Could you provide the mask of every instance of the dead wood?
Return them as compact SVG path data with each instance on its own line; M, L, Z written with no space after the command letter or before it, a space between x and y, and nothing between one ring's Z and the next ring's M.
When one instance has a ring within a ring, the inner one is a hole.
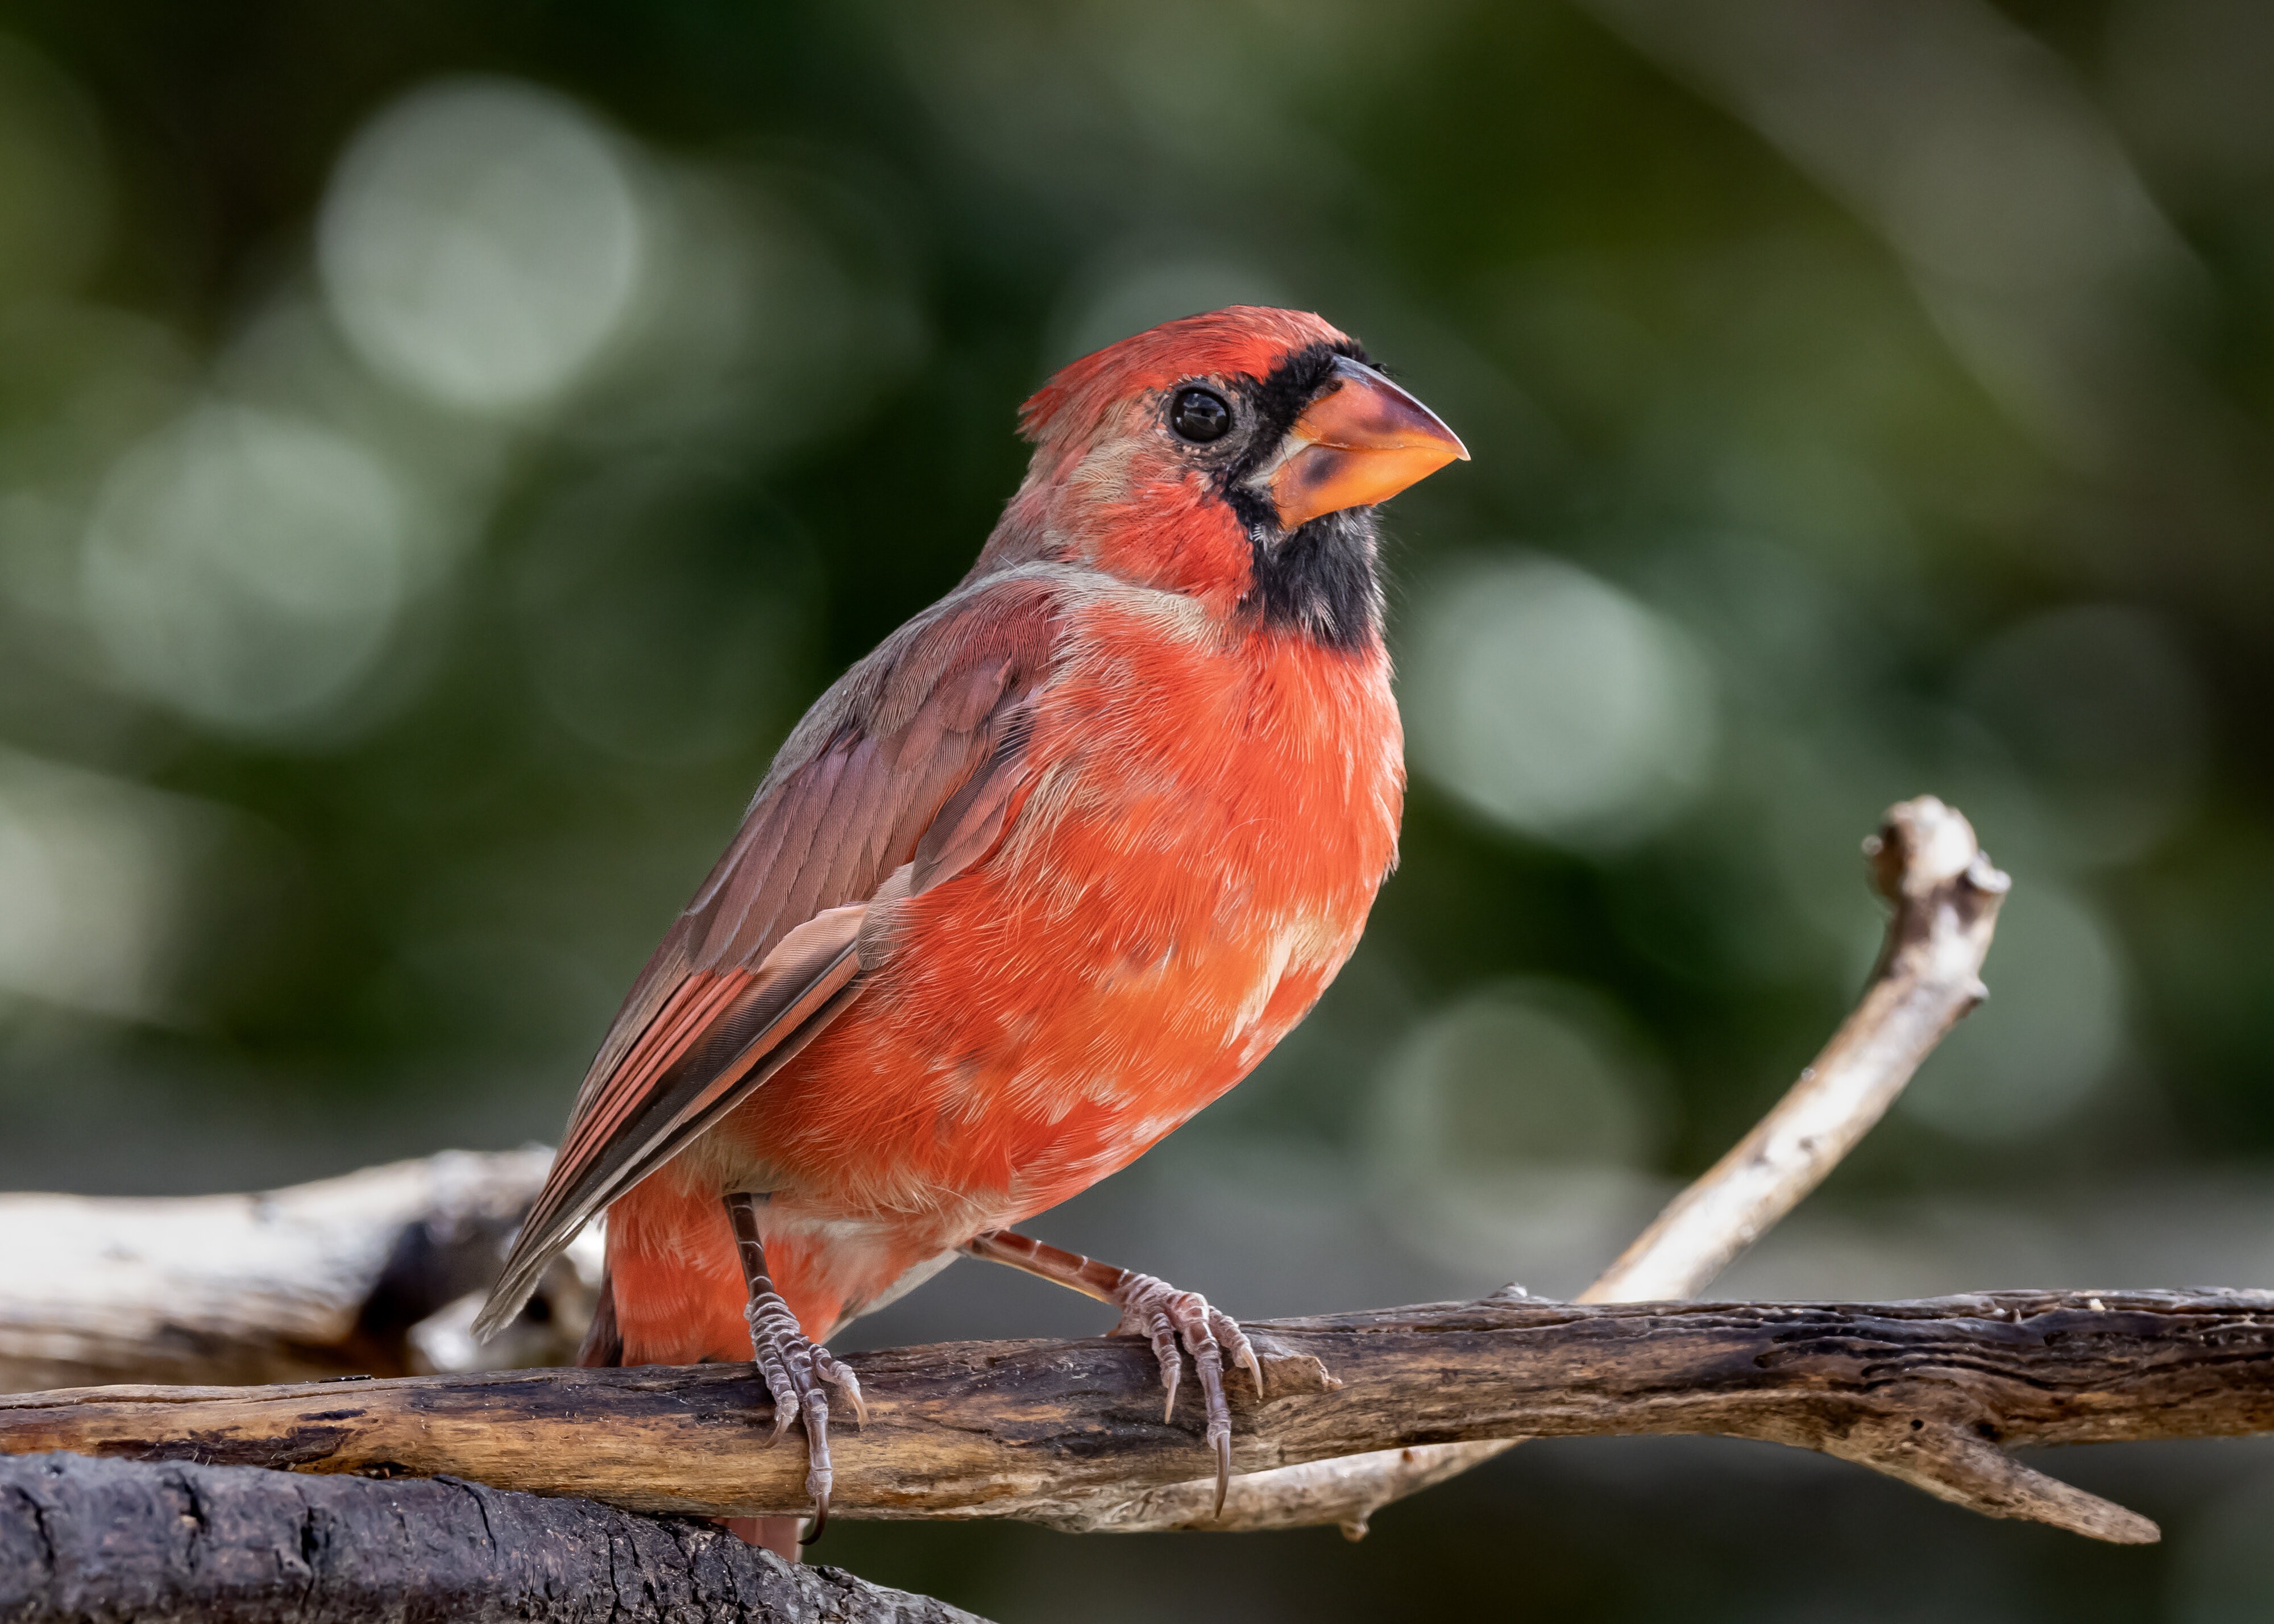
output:
M1243 1472L1377 1450L1520 1436L1691 1433L1758 1439L1815 1449L1880 1470L1986 1515L2029 1518L2104 1539L2139 1543L2157 1537L2147 1520L2022 1466L2005 1452L2016 1446L2242 1434L2274 1428L2274 1293L2007 1292L1894 1304L1582 1305L1517 1297L1265 1324L1253 1327L1268 1371L1267 1397L1236 1399L1236 1463ZM507 1488L591 1497L639 1511L742 1515L802 1510L802 1451L768 1444L771 1406L748 1365L528 1372L252 1388L98 1388L0 1398L0 1454L48 1451L342 1472L461 1476ZM1147 1350L1132 1338L953 1344L855 1357L870 1417L840 1448L835 1507L841 1515L927 1518L1009 1517L1084 1528L1096 1492L1174 1484L1202 1462L1197 1395L1188 1391L1166 1425Z
M2027 1517L2120 1542L2155 1538L2152 1523L2013 1462L2012 1445L2244 1433L2274 1428L2274 1297L2240 1293L2008 1293L1893 1304L1630 1304L1638 1295L1690 1296L1812 1189L1879 1118L1942 1034L1984 995L1979 974L2006 885L1957 812L1927 797L1895 807L1866 849L1874 885L1893 906L1884 953L1857 1008L1799 1081L1745 1140L1682 1195L1576 1305L1495 1298L1254 1327L1271 1380L1267 1399L1240 1401L1237 1478L1223 1519L1211 1519L1191 1415L1162 1423L1144 1352L1128 1342L973 1343L872 1355L852 1362L874 1395L873 1421L844 1451L837 1504L846 1515L915 1517L1015 1516L1079 1530L1274 1527L1334 1521L1358 1530L1373 1510L1534 1436L1692 1432L1781 1441L1852 1459L1989 1515ZM111 1387L0 1400L0 1453L47 1449L275 1466L316 1473L456 1474L551 1494L590 1494L634 1509L728 1515L802 1510L798 1450L765 1447L771 1408L747 1365L683 1370L571 1372L252 1389Z
M170 1462L144 1463L45 1455L0 1461L0 1617L14 1624L104 1624L164 1620L220 1624L395 1624L401 1620L511 1620L675 1624L685 1620L747 1620L758 1624L975 1624L971 1615L930 1599L877 1587L832 1568L790 1565L707 1522L644 1517L586 1501L528 1495L459 1481L375 1482Z
M1931 795L1892 806L1864 847L1871 885L1891 909L1879 958L1856 1008L1787 1094L1737 1146L1683 1192L1580 1299L1609 1304L1692 1297L1818 1185L1887 1109L1945 1034L1985 996L1981 974L2009 880L1987 860L1967 818ZM1215 1515L1213 1481L1196 1479L1133 1495L1102 1490L1078 1522L1091 1531L1284 1528L1334 1523L1358 1538L1380 1507L1448 1479L1515 1447L1521 1438L1378 1452L1258 1473L1235 1481L1220 1520Z
M93 1198L45 1193L0 1197L0 1392L127 1380L217 1383L292 1380L351 1372L386 1373L546 1363L573 1357L590 1292L573 1259L555 1270L536 1310L478 1357L447 1311L495 1277L501 1250L543 1180L551 1153L539 1148L505 1154L447 1153L274 1192L182 1198Z

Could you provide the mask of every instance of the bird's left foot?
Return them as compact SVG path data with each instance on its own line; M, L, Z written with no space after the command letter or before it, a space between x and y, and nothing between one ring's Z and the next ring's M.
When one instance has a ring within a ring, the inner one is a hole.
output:
M769 1276L757 1214L765 1198L751 1192L732 1192L724 1199L749 1293L746 1314L757 1368L774 1403L772 1442L778 1441L793 1421L802 1421L809 1447L808 1492L815 1505L813 1522L803 1543L817 1541L825 1527L833 1478L829 1438L832 1389L853 1408L856 1420L866 1422L865 1403L855 1375L808 1335Z
M1216 1460L1216 1515L1222 1515L1230 1477L1231 1425L1224 1378L1227 1364L1250 1372L1259 1400L1264 1395L1263 1372L1254 1350L1236 1320L1208 1303L1200 1294L1178 1289L1156 1277L1132 1272L1126 1273L1109 1298L1122 1311L1116 1334L1143 1335L1150 1340L1165 1392L1164 1421L1172 1414L1183 1372L1179 1347L1191 1355L1204 1402L1207 1442Z
M747 1311L756 1363L774 1403L772 1441L778 1441L793 1421L802 1421L809 1447L808 1491L816 1506L812 1527L804 1543L817 1541L825 1525L833 1478L829 1439L832 1389L853 1408L857 1421L866 1421L864 1400L855 1376L823 1346L809 1341L783 1299L763 1280Z

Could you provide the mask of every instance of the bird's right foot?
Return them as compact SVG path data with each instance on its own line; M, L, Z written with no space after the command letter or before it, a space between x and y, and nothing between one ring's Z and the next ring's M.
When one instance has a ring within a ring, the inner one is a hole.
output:
M1061 1283L1119 1309L1121 1317L1115 1334L1143 1336L1149 1341L1165 1393L1164 1421L1173 1415L1182 1375L1182 1355L1189 1352L1202 1401L1206 1442L1216 1459L1215 1515L1221 1517L1231 1477L1232 1430L1224 1377L1227 1367L1246 1369L1253 1378L1259 1401L1266 1393L1262 1368L1250 1341L1236 1320L1208 1303L1200 1294L1178 1289L1160 1279L1073 1253L1010 1230L984 1231L966 1243L965 1251Z
M1266 1391L1261 1367L1250 1342L1237 1321L1193 1292L1181 1290L1159 1278L1127 1270L1111 1299L1122 1310L1116 1334L1142 1335L1149 1340L1165 1391L1164 1420L1173 1414L1182 1371L1179 1346L1192 1356L1205 1415L1205 1441L1216 1458L1216 1515L1221 1516L1230 1478L1231 1425L1224 1378L1227 1364L1250 1372L1260 1401Z

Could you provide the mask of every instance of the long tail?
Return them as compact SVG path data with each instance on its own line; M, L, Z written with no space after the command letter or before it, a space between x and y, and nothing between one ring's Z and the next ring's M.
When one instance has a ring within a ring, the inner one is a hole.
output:
M617 1316L611 1274L604 1265L592 1318L576 1358L580 1367L618 1367L623 1364L623 1342Z

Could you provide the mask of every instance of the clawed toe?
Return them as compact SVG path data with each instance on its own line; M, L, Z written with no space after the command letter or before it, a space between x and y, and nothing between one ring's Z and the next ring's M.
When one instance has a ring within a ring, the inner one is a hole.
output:
M824 1348L807 1338L780 1297L767 1289L751 1301L748 1312L757 1367L775 1403L771 1443L779 1440L793 1421L801 1422L809 1445L808 1492L815 1505L813 1522L802 1543L814 1544L825 1530L834 1476L829 1443L830 1390L833 1387L853 1408L856 1421L865 1420L865 1404L855 1376Z
M1238 1323L1195 1293L1181 1291L1161 1280L1073 1253L1011 1230L988 1230L968 1241L964 1250L1051 1280L1118 1307L1122 1314L1116 1333L1144 1336L1151 1344L1164 1392L1163 1421L1172 1418L1182 1377L1183 1356L1189 1352L1204 1402L1206 1441L1216 1462L1216 1515L1220 1519L1228 1490L1231 1460L1231 1425L1224 1378L1226 1364L1248 1371L1260 1401L1265 1395L1264 1375L1256 1351Z
M814 1369L820 1380L836 1389L840 1398L852 1406L855 1426L864 1425L867 1419L865 1399L855 1373L837 1360L825 1347L815 1345L811 1348Z
M1181 1291L1150 1275L1129 1274L1116 1295L1123 1312L1118 1333L1144 1335L1150 1341L1164 1390L1164 1422L1172 1417L1182 1375L1182 1353L1189 1353L1204 1402L1205 1440L1216 1461L1216 1515L1221 1515L1228 1489L1231 1462L1231 1424L1224 1377L1226 1362L1250 1372L1259 1400L1264 1394L1262 1371L1254 1348L1238 1323L1195 1293Z

